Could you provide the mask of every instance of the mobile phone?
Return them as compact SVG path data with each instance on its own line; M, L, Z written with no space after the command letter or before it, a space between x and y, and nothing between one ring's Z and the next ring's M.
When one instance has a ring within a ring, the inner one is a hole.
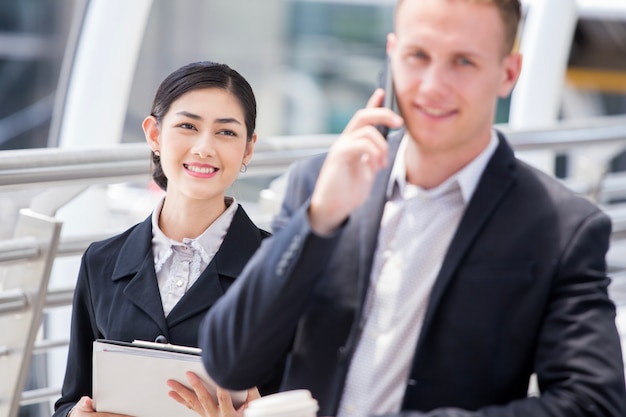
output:
M390 57L386 56L385 62L381 72L379 75L378 86L384 89L385 93L384 99L382 107L394 110L395 96L393 86L392 74L391 72L389 58ZM389 132L389 127L384 125L376 125L376 127L382 135L386 138Z

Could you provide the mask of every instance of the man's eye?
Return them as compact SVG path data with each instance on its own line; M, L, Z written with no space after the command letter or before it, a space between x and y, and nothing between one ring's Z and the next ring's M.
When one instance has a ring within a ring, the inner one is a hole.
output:
M463 57L459 57L458 59L457 57L457 64L463 66L469 66L473 65L473 63L472 61L468 59Z

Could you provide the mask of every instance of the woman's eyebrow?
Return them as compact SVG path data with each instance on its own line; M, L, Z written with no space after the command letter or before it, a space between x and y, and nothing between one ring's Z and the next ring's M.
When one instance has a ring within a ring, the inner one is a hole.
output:
M234 123L237 124L241 125L241 122L235 118L218 118L214 120L216 121L215 122L222 124Z
M191 119L198 120L202 120L202 117L199 115L183 110L180 111L175 114L191 118Z
M242 125L242 124L238 119L230 117L225 117L219 118L219 117L215 119L214 120L215 123L224 124L235 124ZM175 114L180 115L196 120L203 120L203 117L194 113L193 113L183 110L180 111Z

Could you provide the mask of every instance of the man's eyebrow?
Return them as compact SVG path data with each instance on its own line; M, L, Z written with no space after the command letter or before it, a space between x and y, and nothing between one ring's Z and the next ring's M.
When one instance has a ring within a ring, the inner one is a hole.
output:
M460 50L462 51L457 51L455 54L455 56L463 56L473 58L481 58L482 56L479 52L467 50Z

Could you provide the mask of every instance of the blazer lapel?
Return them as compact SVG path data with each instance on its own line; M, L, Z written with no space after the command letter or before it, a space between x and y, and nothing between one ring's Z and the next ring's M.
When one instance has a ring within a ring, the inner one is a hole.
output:
M115 281L130 277L124 291L125 296L155 322L165 337L169 339L168 329L163 310L155 271L151 244L152 240L152 232L151 217L149 217L132 230L120 251L117 259L112 278Z
M249 218L240 205L235 214L218 252L197 280L172 310L166 320L171 327L195 315L206 312L225 292L219 277L225 277L227 281L236 279L249 259L260 245L262 238L261 232Z
M488 220L515 181L513 172L515 163L514 153L502 135L498 132L500 143L489 162L471 199L452 240L443 261L441 269L433 287L423 324L421 334L426 334L431 324L433 316L445 290L468 248L473 244L483 226ZM419 338L419 344L425 343L424 338Z
M365 296L369 282L377 241L382 216L387 199L387 189L392 168L398 149L400 143L404 135L404 131L400 131L389 138L389 157L388 166L378 174L372 188L370 197L358 211L354 213L357 217L359 226L359 260L357 264L359 265L359 286L363 289L359 291L361 309L363 307Z
M218 270L214 259L205 269L201 274L198 279L189 289L171 311L167 318L167 322L170 328L178 324L195 315L206 312L225 292L220 283Z
M354 268L357 268L355 287L357 293L351 293L349 301L354 303L355 309L355 315L346 337L346 343L342 349L344 353L340 357L341 362L346 363L356 346L362 326L362 315L370 279L371 270L379 231L380 223L387 198L386 193L391 171L397 150L404 133L400 131L389 138L389 155L388 166L377 174L370 196L360 208L356 210L350 215L349 226L350 230L346 230L344 234L350 246L341 253L342 257L349 256L354 246L352 240L357 238L358 258L356 262L342 262L342 275L347 276L353 276Z

